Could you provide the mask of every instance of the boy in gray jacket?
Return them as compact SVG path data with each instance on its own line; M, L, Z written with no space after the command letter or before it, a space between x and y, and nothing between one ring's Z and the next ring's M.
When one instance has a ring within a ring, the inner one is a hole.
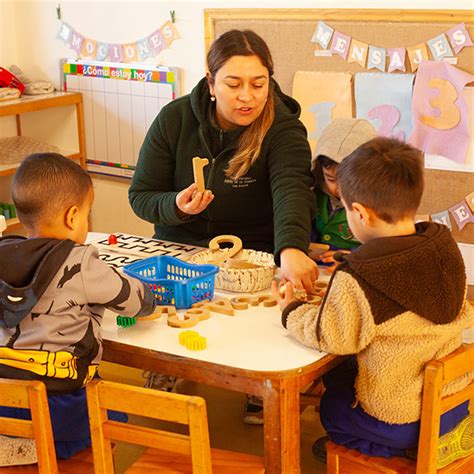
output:
M7 236L0 239L0 378L44 381L47 389L57 456L65 459L90 445L85 386L96 375L102 352L100 327L105 308L129 317L147 315L153 312L155 305L153 294L143 283L118 272L99 260L97 248L84 244L88 230L88 219L94 196L91 180L88 173L71 160L54 153L34 154L24 160L13 178L12 195L19 217L29 237ZM0 406L0 416L23 418L29 417L29 411Z
M423 191L423 156L419 150L396 140L378 137L360 146L338 166L337 179L350 228L362 245L344 258L332 277L320 308L294 299L291 285L287 285L284 298L280 298L283 324L293 336L304 344L331 353L354 356L324 376L326 390L321 401L320 420L332 441L372 456L403 456L406 450L416 447L418 441L424 366L431 360L448 355L462 345L462 330L474 325L474 312L466 297L466 276L462 256L447 227L435 223L423 222L415 224L414 219ZM441 419L440 434L448 432L464 419L457 430L474 430L474 416L466 418L468 411L466 402L444 414ZM451 383L447 388L451 394L464 388L474 377L472 373ZM439 468L453 457L450 449L439 450ZM474 447L471 436L471 445L458 450L456 456L468 455ZM315 454L322 452L324 444L318 440L313 447Z

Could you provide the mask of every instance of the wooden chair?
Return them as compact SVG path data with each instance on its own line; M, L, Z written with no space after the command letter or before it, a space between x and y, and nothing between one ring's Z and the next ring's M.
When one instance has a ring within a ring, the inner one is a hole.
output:
M24 474L35 473L46 474L67 473L74 474L78 472L85 473L93 473L92 451L90 449L77 454L70 459L57 461L55 451L49 408L45 386L41 381L28 381L4 379L0 379L0 405L13 407L31 409L31 420L24 420L0 417L0 434L10 436L34 439L35 443L38 463L34 465L0 467L0 474Z
M176 394L99 380L88 385L87 394L95 469L96 474L109 474L114 472L111 439L149 447L128 469L126 473L171 473L192 473L196 474L219 473L264 473L263 459L256 456L210 448L205 401L199 397ZM107 420L107 409L122 411L131 414L185 425L189 426L189 436L141 426L136 424L115 422Z
M387 473L446 474L461 474L474 473L474 455L456 461L437 471L436 468L438 456L437 450L441 415L463 402L474 398L474 381L461 391L449 396L442 396L442 388L451 381L474 370L474 343L463 346L451 354L439 360L432 360L425 368L418 455L417 461L396 457L392 458L370 457L331 442L327 442L327 474L334 474L364 474Z

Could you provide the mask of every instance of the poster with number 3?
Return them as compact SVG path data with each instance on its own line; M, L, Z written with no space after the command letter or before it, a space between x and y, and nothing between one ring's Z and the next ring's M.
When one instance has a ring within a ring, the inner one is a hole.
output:
M426 61L421 63L416 76L413 99L413 112L414 130L408 142L423 150L427 156L427 166L430 167L430 155L434 155L431 161L435 162L437 157L443 157L452 162L452 168L474 171L469 165L472 161L472 157L468 153L470 142L474 139L470 124L469 109L464 91L466 84L474 80L474 76L447 63L439 61Z

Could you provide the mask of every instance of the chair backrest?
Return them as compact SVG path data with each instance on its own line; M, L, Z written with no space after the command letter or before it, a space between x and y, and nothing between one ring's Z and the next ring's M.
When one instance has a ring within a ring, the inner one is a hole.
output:
M0 406L7 406L17 408L25 408L31 410L31 421L11 418L0 417L0 434L11 436L34 439L35 440L38 463L38 472L41 474L56 474L58 471L46 389L43 383L39 381L26 381L20 380L0 379Z
M474 370L474 344L467 344L462 346L456 351L441 359L429 362L425 369L420 432L416 473L421 474L435 472L438 456L437 448L439 436L440 418L442 414L466 401L474 399L474 382L472 382L462 390L447 396L443 395L443 387L452 381Z
M159 391L100 380L95 380L87 386L87 398L91 430L91 436L95 470L96 474L102 473L107 474L114 472L111 440L120 441L150 447L157 447L168 451L191 455L194 474L206 474L211 473L211 459L206 406L203 398ZM182 424L189 426L189 436L127 423L116 422L108 420L107 410L116 410L135 415Z

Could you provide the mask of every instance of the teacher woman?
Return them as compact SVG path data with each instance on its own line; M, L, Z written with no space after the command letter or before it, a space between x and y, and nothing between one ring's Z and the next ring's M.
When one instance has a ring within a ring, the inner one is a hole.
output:
M232 234L241 237L245 248L273 252L282 278L291 281L296 288L310 290L318 275L316 264L307 256L313 207L312 179L310 171L311 154L305 128L299 119L300 107L296 101L283 93L273 78L273 62L267 44L251 30L231 30L221 35L212 45L207 56L208 73L189 94L173 101L164 107L151 125L141 149L137 166L129 192L129 201L135 213L140 217L155 224L155 238L207 247L210 238L223 234ZM209 159L209 165L204 168L206 192L197 192L193 176L192 158L197 156Z

